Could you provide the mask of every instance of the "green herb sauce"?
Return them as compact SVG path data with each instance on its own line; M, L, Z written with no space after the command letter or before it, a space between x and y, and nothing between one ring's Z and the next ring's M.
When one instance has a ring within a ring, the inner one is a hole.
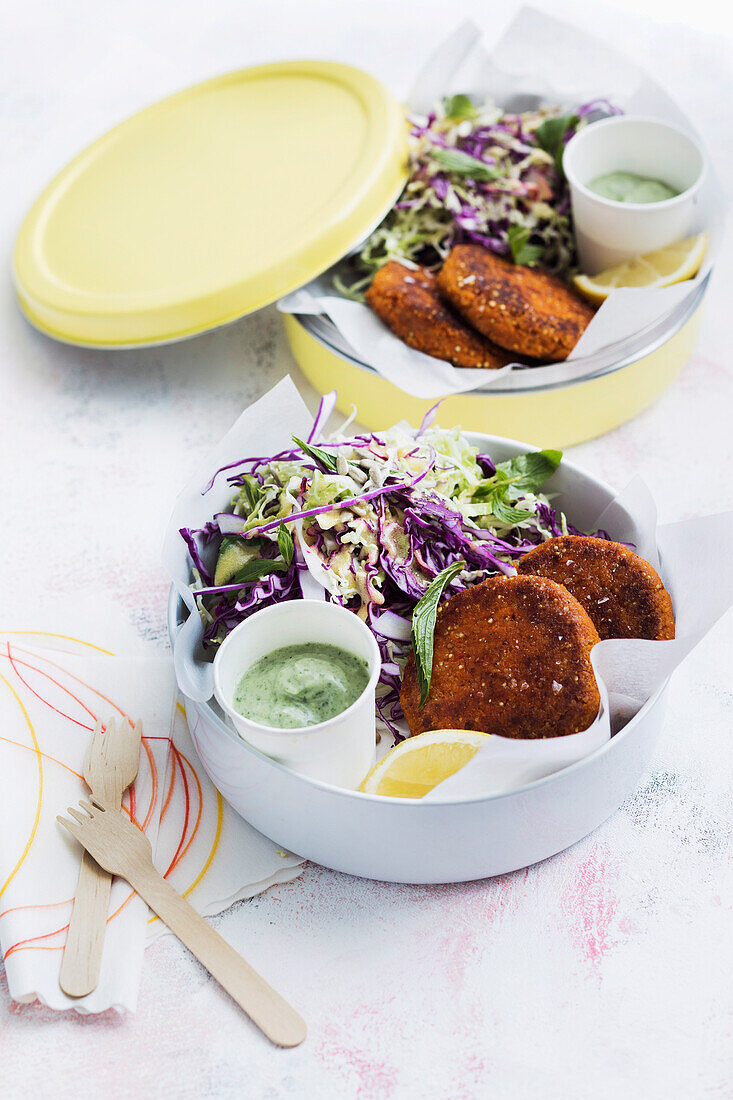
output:
M354 703L363 692L369 680L368 665L366 661L333 645L318 643L305 643L280 648L263 657L244 673L237 687L233 707L246 718L263 726L286 729L315 725L341 713Z
M588 185L589 189L603 198L622 203L655 203L674 197L681 193L660 180L643 177L630 172L616 171L595 177Z

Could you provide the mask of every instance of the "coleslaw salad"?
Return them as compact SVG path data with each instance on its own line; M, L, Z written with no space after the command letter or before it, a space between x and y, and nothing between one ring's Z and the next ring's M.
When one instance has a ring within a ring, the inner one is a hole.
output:
M378 269L392 259L409 266L439 267L456 242L473 241L520 264L536 266L563 277L572 273L577 263L568 189L562 168L563 147L593 117L621 113L605 100L594 100L569 111L556 105L519 113L505 113L490 101L479 105L464 93L446 97L426 118L412 118L409 139L409 179L398 202L356 255L335 276L334 285L343 295L359 301Z
M498 464L470 444L459 429L433 428L436 405L416 431L403 423L379 433L349 434L350 420L335 435L322 439L323 429L335 406L335 392L322 399L309 437L276 454L247 457L216 472L203 492L209 492L217 475L224 473L233 491L228 511L216 513L200 530L180 529L190 552L195 597L204 624L203 646L216 647L236 625L263 607L293 599L316 598L331 600L358 614L373 631L382 656L377 713L397 741L401 739L400 674L409 653L414 610L434 580L447 569L452 573L442 599L495 573L514 574L514 562L536 544L556 535L579 532L540 490L561 460L560 451L535 451Z

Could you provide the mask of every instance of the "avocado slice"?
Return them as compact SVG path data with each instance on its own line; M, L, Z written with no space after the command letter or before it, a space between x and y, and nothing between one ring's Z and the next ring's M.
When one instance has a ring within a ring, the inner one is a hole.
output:
M217 586L230 583L236 574L246 563L259 556L260 552L259 539L247 540L240 536L232 536L228 535L223 537L220 547L213 583Z

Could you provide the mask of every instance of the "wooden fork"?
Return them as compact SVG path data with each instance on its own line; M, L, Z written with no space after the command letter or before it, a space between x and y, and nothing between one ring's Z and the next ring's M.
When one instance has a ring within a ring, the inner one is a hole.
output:
M73 820L58 815L57 821L68 830L102 867L126 880L219 982L262 1031L276 1044L286 1047L297 1046L306 1036L306 1024L288 1003L267 984L247 963L173 888L153 866L151 845L146 835L121 813L106 809L100 804L80 801L82 812L72 806L67 810Z
M71 997L82 997L95 989L99 981L110 896L111 876L95 862L87 852L83 852L76 892L59 977L60 987ZM93 796L100 804L119 811L124 793L137 776L142 729L140 721L132 729L126 720L109 718L104 726L100 720L96 722L83 767L84 778Z

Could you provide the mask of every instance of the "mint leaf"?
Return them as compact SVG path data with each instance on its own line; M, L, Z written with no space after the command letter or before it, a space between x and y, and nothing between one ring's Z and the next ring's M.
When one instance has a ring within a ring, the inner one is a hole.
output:
M472 501L477 502L482 502L489 501L496 496L503 497L509 485L509 479L507 475L503 470L497 469L495 473L489 478L485 479L477 486L472 495Z
M482 516L490 516L504 525L514 526L533 516L535 513L514 505L507 499L509 487L509 482L492 487L480 487L473 495L471 500L477 504L476 514Z
M456 94L442 99L445 115L449 118L457 120L472 119L476 117L479 112L470 97L464 94Z
M579 115L572 113L546 119L535 131L535 136L539 146L553 157L557 171L563 175L562 161L564 150L564 138L568 130L575 128L579 121Z
M545 450L521 455L497 465L493 476L482 481L473 492L471 501L486 505L499 523L512 526L522 523L535 513L516 506L513 501L538 491L558 466L562 457L562 452L554 450Z
M506 479L504 497L508 493L514 496L536 492L549 478L558 466L562 458L562 452L557 450L543 450L517 456L510 460L497 464L497 474L502 474Z
M495 168L472 156L457 149L447 149L439 147L431 150L431 156L445 169L456 174L466 176L478 181L484 181L496 179L499 174Z
M337 473L337 459L335 455L321 448L309 444L292 435L292 439L302 451L322 468L331 473Z
M236 572L229 583L236 584L246 584L261 578L274 572L286 572L288 567L284 562L270 559L254 559L248 562Z
M282 556L288 569L292 562L294 554L294 541L291 533L282 520L278 532L278 545Z
M509 228L507 235L513 259L516 264L532 267L540 258L544 250L543 246L530 243L529 238L532 232L528 228L517 225Z
M534 515L534 512L519 508L500 499L497 499L491 502L492 515L501 523L512 526L516 525L528 519Z
M466 566L466 562L461 560L453 563L436 576L414 608L413 613L411 635L417 676L421 694L420 707L424 705L428 697L432 672L434 631L439 600L445 588Z

